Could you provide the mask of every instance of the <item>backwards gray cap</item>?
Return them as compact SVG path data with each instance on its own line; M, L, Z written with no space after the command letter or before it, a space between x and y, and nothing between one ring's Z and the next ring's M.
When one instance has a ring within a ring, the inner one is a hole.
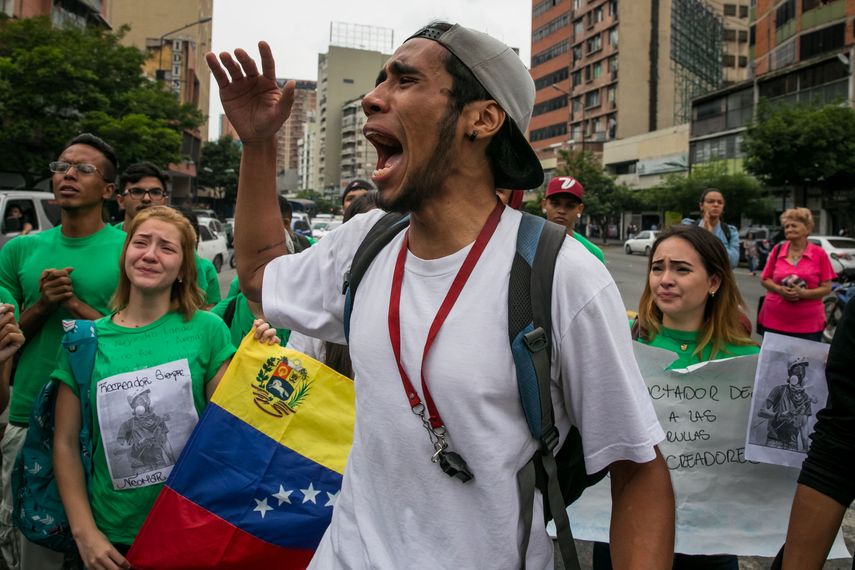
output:
M507 114L511 121L513 157L502 157L501 163L493 165L496 186L511 189L526 189L538 187L543 183L543 171L539 160L524 134L528 127L532 114L536 91L533 80L517 54L510 47L488 35L459 25L454 25L446 31L429 25L409 38L424 38L438 42L447 49L465 65L490 95Z

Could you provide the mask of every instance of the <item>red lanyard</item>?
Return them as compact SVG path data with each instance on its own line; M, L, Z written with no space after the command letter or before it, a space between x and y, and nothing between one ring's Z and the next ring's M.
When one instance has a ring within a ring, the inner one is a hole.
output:
M425 372L425 365L429 351L443 323L450 312L498 225L505 205L498 201L467 255L433 321L426 340L421 365L421 375L422 389L429 417L430 426L435 430L445 427L441 418L428 388ZM404 237L394 270L388 316L388 323L391 342L405 392L411 407L416 415L421 415L418 410L423 410L422 403L401 362L400 301L404 275L404 270L408 249L408 231Z

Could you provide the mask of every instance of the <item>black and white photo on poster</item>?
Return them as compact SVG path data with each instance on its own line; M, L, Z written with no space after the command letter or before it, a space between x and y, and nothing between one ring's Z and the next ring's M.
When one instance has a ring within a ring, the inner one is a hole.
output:
M804 460L810 445L809 435L813 432L816 421L816 413L825 406L828 392L825 377L825 368L829 345L768 332L764 337L755 378L751 410L746 437L746 459L798 468Z
M191 375L187 358L152 367L115 375L97 382L96 403L102 443L113 486L116 490L132 489L165 482L198 420L198 416L193 400Z

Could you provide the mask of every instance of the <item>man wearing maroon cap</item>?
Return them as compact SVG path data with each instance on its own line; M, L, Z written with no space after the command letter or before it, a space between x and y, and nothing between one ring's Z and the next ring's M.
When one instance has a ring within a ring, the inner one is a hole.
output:
M602 262L605 263L604 255L600 249L582 235L574 231L574 227L584 210L583 198L584 194L584 186L577 180L569 176L555 177L549 182L545 198L541 201L542 210L549 221L565 226L568 234L576 239L590 252Z

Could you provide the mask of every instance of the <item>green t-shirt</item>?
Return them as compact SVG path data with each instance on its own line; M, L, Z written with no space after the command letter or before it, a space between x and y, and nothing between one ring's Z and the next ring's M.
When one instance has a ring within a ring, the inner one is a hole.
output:
M210 309L210 312L224 319L228 306L232 300L236 298L233 318L229 326L233 345L237 348L243 339L249 332L252 328L255 317L252 313L246 298L239 288L238 278L236 276L231 282L228 296ZM279 329L277 333L281 340L282 346L286 345L290 336L290 330L284 329Z
M605 258L603 253L601 249L585 237L578 233L574 231L572 237L580 242L585 248L602 262L605 263Z
M202 258L197 254L195 258L196 262L198 287L203 291L205 299L203 304L208 305L219 303L221 299L221 294L217 271L212 262L206 259Z
M23 311L34 304L40 299L39 279L44 269L73 267L74 271L70 275L75 293L83 302L102 314L109 313L109 301L117 286L119 275L119 261L126 234L106 224L100 231L83 238L70 238L62 235L60 226L42 232L17 237L6 244L0 252L0 286L7 288ZM56 355L63 333L60 320L74 318L68 311L60 307L48 317L38 332L28 338L22 350L14 378L14 385L9 414L10 421L28 424L34 397L46 382L56 365Z
M709 343L698 355L693 355L698 339L698 332L680 331L661 327L658 333L650 343L639 337L639 342L674 352L678 358L667 369L681 369L697 363L709 361L712 348ZM716 355L716 360L732 357L758 354L760 349L757 345L727 345L718 351Z
M145 519L206 404L205 386L234 351L226 328L220 319L205 311L197 311L187 323L179 313L170 312L151 324L137 328L125 328L113 323L111 315L96 321L98 345L90 388L90 402L93 418L93 476L91 484L91 507L97 527L114 543L131 544ZM60 351L52 377L64 382L77 394L78 390L65 353Z
M17 302L10 292L4 287L0 286L0 303L7 303L13 305L14 309L14 314L16 321L19 320L19 307Z

